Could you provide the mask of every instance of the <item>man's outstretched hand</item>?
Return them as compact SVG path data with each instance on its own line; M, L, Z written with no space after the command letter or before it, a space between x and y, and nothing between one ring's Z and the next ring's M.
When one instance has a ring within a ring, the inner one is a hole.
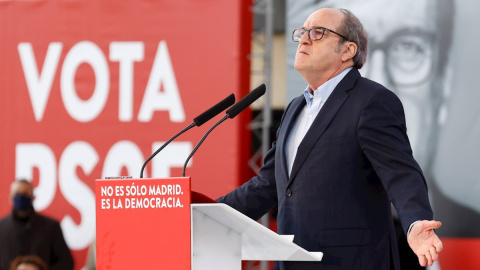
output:
M420 265L423 266L429 265L430 266L438 259L438 255L443 249L443 245L441 241L435 233L434 230L440 228L442 224L438 221L423 220L416 223L412 227L408 236L408 241L409 245L414 252L417 256L419 260Z

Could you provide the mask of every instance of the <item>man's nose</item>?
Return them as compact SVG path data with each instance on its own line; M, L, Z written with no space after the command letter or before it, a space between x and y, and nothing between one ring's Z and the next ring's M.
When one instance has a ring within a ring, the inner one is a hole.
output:
M299 41L299 44L310 44L312 42L309 37L309 33L307 30L301 37Z

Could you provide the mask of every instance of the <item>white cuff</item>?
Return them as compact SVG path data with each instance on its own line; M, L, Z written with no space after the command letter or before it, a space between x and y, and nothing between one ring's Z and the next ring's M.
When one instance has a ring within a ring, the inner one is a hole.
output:
M409 226L409 228L407 232L407 238L412 228L416 223L420 222L420 220L418 220L414 222Z

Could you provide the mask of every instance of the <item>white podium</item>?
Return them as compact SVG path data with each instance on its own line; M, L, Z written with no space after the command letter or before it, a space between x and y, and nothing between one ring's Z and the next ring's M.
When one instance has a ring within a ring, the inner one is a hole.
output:
M191 246L192 270L206 269L213 270L241 270L241 260L268 261L321 261L323 253L319 252L309 252L294 243L293 242L293 236L287 236L279 235L255 221L251 219L227 205L218 203L207 204L191 204L191 231L192 237Z
M187 176L178 178L148 179L121 178L117 179L97 179L95 185L96 205L97 269L130 270L135 269L204 270L241 270L243 260L268 261L320 261L323 254L309 252L293 243L293 236L281 236L225 204L216 203L212 198L190 190L191 179ZM127 194L132 188L136 190L135 194Z

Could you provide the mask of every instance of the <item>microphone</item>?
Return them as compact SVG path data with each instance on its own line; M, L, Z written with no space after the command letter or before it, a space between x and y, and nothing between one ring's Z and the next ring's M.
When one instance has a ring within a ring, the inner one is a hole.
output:
M196 126L200 126L214 117L235 103L235 98L234 94L230 94L230 95L218 103L201 114L194 118L193 122L166 142L146 160L141 169L140 178L143 178L143 172L148 162L152 159L172 141L179 136L188 130Z
M263 95L266 93L266 87L264 83L253 90L243 98L231 107L226 111L226 115L221 119L213 126L208 130L199 142L195 147L186 160L184 164L183 170L182 177L185 177L186 166L191 158L195 153L203 142L213 129L229 118L233 119L237 115L246 108Z
M202 125L235 103L235 98L234 94L230 94L229 96L212 107L195 118L194 117L193 121L198 127Z
M266 90L266 88L265 84L262 84L253 90L238 102L231 107L226 112L229 118L233 118L260 97L265 94Z

